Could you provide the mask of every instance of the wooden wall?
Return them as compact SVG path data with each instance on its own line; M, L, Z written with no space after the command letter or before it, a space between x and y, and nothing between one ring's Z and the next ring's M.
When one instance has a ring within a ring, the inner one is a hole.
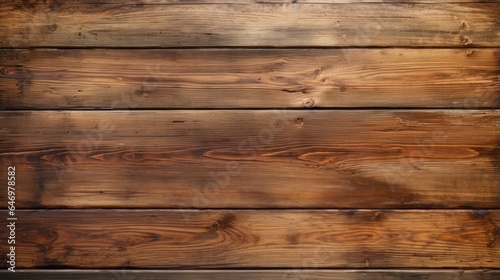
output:
M8 272L8 231L4 224L0 233L0 279L89 279L112 280L193 279L399 279L437 279L441 280L500 279L500 5L499 1L459 0L450 1L314 0L67 0L5 0L0 2L0 130L1 208L7 209L7 167L16 166L16 273ZM1 210L4 223L9 211Z

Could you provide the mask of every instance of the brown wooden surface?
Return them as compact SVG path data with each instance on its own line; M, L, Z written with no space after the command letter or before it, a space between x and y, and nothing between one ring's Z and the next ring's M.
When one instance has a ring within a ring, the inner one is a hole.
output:
M164 5L171 4L169 5L196 4L237 4L241 5L256 4L322 4L356 3L386 3L403 4L426 3L442 4L445 3L498 3L498 0L66 0L65 3L73 3L80 4L84 3L89 4L130 4L141 5L160 4ZM11 3L15 3L19 5L24 4L33 4L40 1L34 0L7 0Z
M449 269L445 270L441 269L429 270L422 269L414 270L392 270L388 269L384 270L340 270L318 269L309 269L298 267L288 269L272 270L208 270L204 269L196 270L88 270L73 270L65 269L59 270L21 269L15 274L0 271L0 277L10 277L1 279L22 280L35 280L39 279L44 280L48 279L55 280L85 280L89 279L100 280L162 280L166 279L179 280L251 280L258 279L297 280L302 279L337 280L364 280L368 279L373 280L404 280L415 279L438 280L497 280L500 276L500 270L453 270Z
M17 183L23 188L18 195L18 207L54 207L179 208L295 208L458 208L496 208L500 207L499 121L499 112L490 110L353 110L323 111L292 110L284 111L240 110L194 111L176 110L172 111L37 111L28 112L6 111L0 113L3 125L0 131L0 163L2 171L9 165L15 165L18 173ZM1 192L0 196L5 200L6 193Z
M267 50L263 49L241 50L230 49L174 50L5 50L0 50L0 108L207 108L267 108L288 107L293 108L328 107L401 107L494 108L499 107L498 76L500 69L500 49L389 49Z
M91 4L63 3L56 1L40 4L20 4L16 1L0 6L0 47L197 47L201 46L298 47L325 47L366 46L395 47L500 47L498 14L500 14L500 5L489 3L418 4L352 3L331 5L327 4L260 4L242 5L234 4L202 5L198 4L174 5Z
M311 268L382 268L405 267L438 268L498 268L500 264L499 240L500 236L500 211L424 210L389 211L367 210L284 210L213 210L144 210L17 210L17 235L17 268L118 268L123 267L140 268L195 267L203 268L258 267L290 267L299 266ZM4 242L0 247L5 252L6 246ZM2 230L2 240L8 239Z
M7 273L7 220L0 231L0 279L101 279L105 280L200 279L228 279L441 280L500 279L500 79L500 1L496 0L141 0L0 0L0 185L4 185L7 166L16 166L16 274ZM8 207L6 189L0 192L0 207ZM7 210L0 211L5 220Z

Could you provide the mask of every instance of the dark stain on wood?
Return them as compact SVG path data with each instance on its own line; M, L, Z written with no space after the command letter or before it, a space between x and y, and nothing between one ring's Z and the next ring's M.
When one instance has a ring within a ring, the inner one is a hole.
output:
M345 210L347 211L342 211L339 213L344 214L349 217L352 217L356 215L356 210Z
M299 240L300 236L299 234L290 234L286 236L287 241L291 244L294 245L295 245L299 244Z
M472 210L471 215L474 217L482 218L484 216L488 214L488 210L482 209L478 209L476 210Z
M233 225L236 220L236 216L235 215L231 213L227 213L222 216L222 218L217 221L218 224L220 229L230 229Z

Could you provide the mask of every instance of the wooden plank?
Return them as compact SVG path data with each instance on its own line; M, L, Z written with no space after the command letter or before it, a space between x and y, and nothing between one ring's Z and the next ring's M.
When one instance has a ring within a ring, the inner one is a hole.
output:
M437 4L448 3L498 3L498 0L297 0L293 3L305 4L303 3L312 4L326 4L349 3L397 3L401 4L422 3L433 3ZM286 3L286 0L262 0L262 2L271 3ZM175 0L146 0L152 3L156 3L172 1L177 1ZM102 0L105 1L116 1L114 0ZM198 0L191 0L194 1L198 1ZM204 0L199 0L200 2ZM290 3L290 0L287 2ZM257 0L255 1L261 1Z
M14 164L18 174L16 179L19 187L17 207L78 208L178 208L463 208L498 208L500 204L499 110L295 110L281 111L259 110L205 110L193 111L175 110L168 111L0 111L0 171ZM5 198L6 193L0 191L0 198Z
M391 49L308 49L280 50L268 49L136 50L0 50L0 108L8 109L27 108L271 108L389 107L500 108L499 76L500 68L500 49Z
M38 4L27 4L7 3L0 8L0 31L0 47L155 47L198 47L202 46L255 47L344 47L348 46L411 47L500 47L499 20L500 6L493 3L417 4L383 4L361 3L339 4L252 4L248 5L228 4L144 5L122 4L93 4L61 3L56 0Z
M307 279L330 280L363 280L367 279L376 280L401 280L416 279L439 280L497 280L500 276L500 270L477 270L425 269L403 270L392 270L388 269L382 270L340 270L318 269L307 269L294 267L296 268L276 270L239 270L235 269L227 270L208 270L204 269L200 270L92 270L72 270L68 269L52 270L31 269L27 270L22 269L17 271L18 273L9 273L4 271L0 271L0 276L7 277L13 280L44 280L48 279L55 280L85 280L89 279L102 280L156 280L160 279L185 280L242 280L265 279Z
M169 5L202 4L206 5L211 4L237 4L241 5L256 4L328 4L351 3L387 3L402 4L425 3L443 4L444 3L498 3L498 0L66 0L65 3L90 4L119 4L152 5L162 4L160 5ZM27 4L32 5L38 2L36 0L9 0L11 3L15 3L19 5L25 5Z
M430 210L390 210L386 211L370 210L284 210L92 210L17 210L16 237L16 268L164 268L173 267L226 268L289 267L318 268L404 268L409 267L432 268L498 268L500 264L499 240L500 236L500 211ZM7 251L5 242L0 245L3 252ZM2 240L6 240L6 231L1 231ZM1 263L5 264L6 255L1 255Z

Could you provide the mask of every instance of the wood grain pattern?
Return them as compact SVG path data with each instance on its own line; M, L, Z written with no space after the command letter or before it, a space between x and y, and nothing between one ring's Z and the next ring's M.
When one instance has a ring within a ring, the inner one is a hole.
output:
M436 4L451 3L497 3L499 0L84 0L66 0L65 3L74 3L79 4L83 3L90 4L124 4L147 5L161 4L162 5L174 5L197 4L202 4L206 5L211 4L236 4L240 5L257 4L328 4L351 3L378 3L376 4L385 3L403 4L422 3L432 3ZM34 4L41 1L33 0L9 0L10 3L15 3L19 5Z
M392 49L268 50L264 49L246 50L213 49L195 50L13 50L2 49L0 55L0 108L8 109L29 108L245 108L267 108L399 107L495 108L500 107L500 49Z
M445 268L497 268L500 264L499 240L500 236L500 211L425 210L387 211L365 210L289 210L285 211L273 210L250 211L246 210L190 210L65 210L19 210L16 243L22 244L17 247L18 268L118 268L122 267L139 268L193 267L206 268L254 267L355 268L389 268L398 267ZM2 230L2 241L7 238ZM0 248L7 249L4 242ZM3 264L6 257L2 255Z
M168 111L0 111L0 166L3 171L8 165L16 165L18 174L17 182L22 186L17 207L77 208L82 207L151 208L336 208L498 208L500 204L499 112L494 110L325 110L315 111L223 110L207 111L176 110Z
M40 4L29 3L25 4L8 3L0 7L0 31L0 47L132 47L136 48L153 47L198 47L202 46L251 47L259 46L276 47L343 47L347 46L414 47L500 47L499 20L500 6L492 3L420 4L388 4L356 3L331 5L327 4L262 4L240 5L234 4L182 5L83 4L48 1Z
M48 279L55 280L85 280L89 279L100 280L205 280L243 280L266 279L276 279L287 280L296 279L341 280L385 280L389 279L394 280L424 279L429 280L497 280L500 276L500 270L449 270L438 269L394 270L389 269L351 270L309 269L293 267L295 268L276 270L238 270L234 269L230 270L208 270L204 269L196 270L95 270L91 269L85 270L59 269L61 270L40 269L18 270L18 273L9 273L4 271L0 271L0 276L7 277L12 280L44 280Z
M500 279L500 4L497 0L0 0L0 169L3 175L8 166L16 166L16 274L7 272L8 230L0 230L0 279L102 280L205 279L229 280L272 279L390 280L487 280ZM7 191L0 191L0 204L7 206Z

